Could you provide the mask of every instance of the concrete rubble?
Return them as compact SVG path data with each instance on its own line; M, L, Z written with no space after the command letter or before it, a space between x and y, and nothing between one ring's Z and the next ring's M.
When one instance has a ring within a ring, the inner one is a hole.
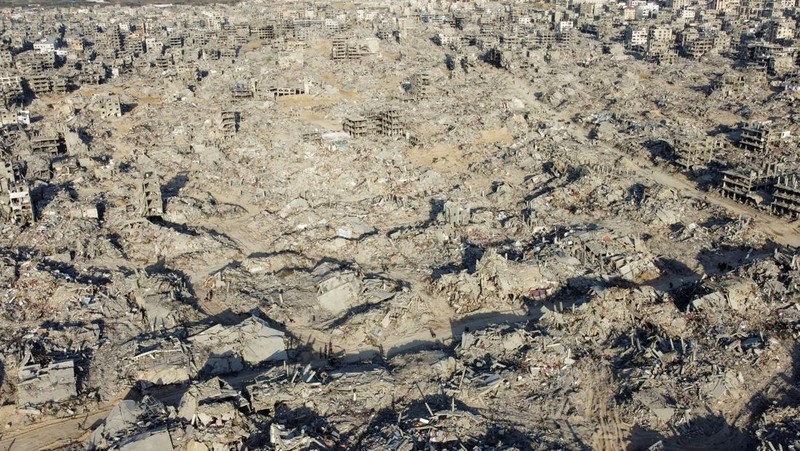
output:
M17 403L24 406L41 404L47 402L57 402L66 400L77 395L74 364L71 360L66 362L56 363L43 367L38 364L30 365L20 368L17 386Z
M177 1L72 2L7 0L0 5L0 405L4 425L0 449L189 450L193 451L339 449L435 450L664 449L792 450L800 448L800 228L797 6L792 2L557 1Z
M268 326L266 322L256 317L251 317L236 325L227 327L218 324L188 338L196 353L203 355L207 355L206 362L201 370L210 374L222 374L241 371L244 364L256 365L266 361L285 360L287 356L284 340L285 334Z

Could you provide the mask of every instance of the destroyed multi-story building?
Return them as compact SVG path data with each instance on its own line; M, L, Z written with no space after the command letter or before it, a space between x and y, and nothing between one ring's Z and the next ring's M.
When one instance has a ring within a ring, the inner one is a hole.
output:
M757 204L762 204L766 202L767 195L780 178L785 175L783 170L779 164L775 163L766 163L757 168L749 171L743 170L725 170L721 172L722 175L721 194L725 197L742 202L753 202Z
M221 114L221 125L223 137L227 139L232 138L237 132L239 127L239 123L240 113L233 111L223 111Z
M643 27L636 27L629 25L625 31L625 44L630 50L643 51L648 42L648 30Z
M358 59L376 52L374 48L377 44L377 42L357 42L354 38L347 36L337 36L331 39L332 46L331 51L331 59L335 61Z
M91 99L89 108L98 114L101 118L116 117L120 117L122 114L122 108L119 96L111 94L105 95L94 95Z
M76 78L79 85L98 85L106 81L108 74L108 70L107 66L99 62L83 62L80 71Z
M400 111L392 108L387 108L372 112L366 115L346 118L342 126L343 131L354 137L363 137L372 134L379 134L389 136L402 136L406 132L403 120Z
M796 174L792 175L778 178L773 187L772 194L772 199L770 203L770 211L773 215L780 216L784 216L792 220L800 219L800 188Z
M771 142L772 142L773 136L769 127L767 124L759 123L749 123L743 125L741 128L741 135L738 141L738 146L743 149L756 153L763 153L767 151Z
M694 59L698 59L704 56L714 48L714 41L712 36L710 36L702 30L700 30L693 28L688 28L677 32L677 38L678 44L682 52L688 57Z
M28 87L32 90L35 95L39 96L53 91L53 83L51 79L45 75L35 75L27 78Z
M254 88L251 83L237 82L232 87L230 91L231 97L234 100L241 100L252 99L254 96Z
M164 213L164 202L162 197L160 181L155 173L147 171L139 181L139 188L140 198L139 211L141 216L149 218L154 217L161 217Z
M570 235L569 239L572 245L570 250L573 256L578 259L585 265L592 267L609 274L616 274L624 280L634 281L651 280L659 276L659 271L656 265L654 256L648 251L639 237L615 237L604 231L588 231Z
M29 142L30 148L33 153L39 153L56 156L65 152L65 144L63 135L55 130L46 129L44 130L32 130L30 133Z
M22 127L30 126L30 111L22 109L16 110L0 110L0 128L7 126Z
M5 69L10 69L14 67L14 60L13 56L10 51L4 50L0 50L0 68Z
M685 170L695 170L708 167L721 153L725 152L729 146L728 142L721 140L707 137L704 139L677 139L671 146L671 150L675 153L674 163L678 166Z
M364 137L375 132L376 128L375 121L371 118L360 116L350 117L346 118L343 124L343 131L354 137Z
M24 91L22 85L20 76L5 75L0 77L0 96L6 108L17 105L21 105L24 100Z
M34 222L36 218L32 200L30 186L23 175L22 169L19 164L4 161L2 165L2 179L0 179L0 191L4 196L3 209L8 219L15 224L28 224Z
M431 77L429 73L423 73L414 74L411 78L410 83L409 95L417 99L428 99L431 93Z

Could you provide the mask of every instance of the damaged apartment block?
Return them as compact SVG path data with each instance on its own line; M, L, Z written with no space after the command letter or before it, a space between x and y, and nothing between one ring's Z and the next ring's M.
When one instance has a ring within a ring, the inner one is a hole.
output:
M231 89L230 93L232 100L237 101L253 99L255 94L255 88L254 83L251 82L249 87L245 82L236 82Z
M240 113L235 111L226 110L226 111L221 112L221 126L222 134L224 139L228 139L233 138L238 131L240 118Z
M89 108L102 118L117 117L122 117L122 109L120 99L118 95L110 94L111 93L105 95L97 94L92 96Z
M39 96L48 93L52 92L53 88L53 83L51 79L45 75L36 75L28 78L27 79L28 86L35 95Z
M343 131L354 137L361 137L368 136L372 134L379 134L389 136L401 136L405 134L405 128L399 111L391 108L378 111L366 116L358 116L345 119L343 126Z
M259 86L255 89L256 97L260 99L267 98L274 100L278 98L287 96L304 95L311 93L311 82L307 80L303 81L302 86L291 86L287 83L282 86L271 86L265 90Z
M20 77L13 75L5 75L0 72L0 99L6 108L16 105L21 105L24 100L24 92Z
M673 146L668 146L674 154L674 164L683 170L690 171L708 167L709 163L713 161L719 153L723 152L727 149L726 145L727 141L707 137L706 139L700 140L688 138L686 139L677 139ZM727 144L728 148L731 145Z
M741 136L738 142L739 147L752 152L761 153L765 152L773 140L773 136L767 124L753 123L747 123L741 129Z
M358 42L350 36L337 36L332 39L331 59L335 61L354 60L359 59L371 54L377 53L377 38L363 42Z
M20 109L15 111L1 110L0 108L0 129L6 126L10 126L13 128L23 128L30 125L30 111L25 109Z
M730 199L745 203L750 202L760 205L768 202L769 198L769 193L781 177L785 176L783 166L777 163L765 163L756 169L744 170L726 170L721 172L722 178L722 184L720 188L721 195Z
M20 166L9 162L2 163L3 177L0 181L2 184L2 190L6 195L6 201L4 209L8 217L13 224L27 224L35 222L35 215L31 196L29 183L24 178Z
M431 95L432 84L431 83L431 75L427 72L422 72L413 75L410 80L408 92L411 98L417 100L428 99Z
M56 131L48 129L36 130L31 131L29 140L30 150L34 153L48 154L54 156L62 154L65 152L66 148L63 135Z
M779 177L773 188L772 201L770 204L770 211L773 215L780 216L784 216L791 220L795 220L800 219L800 185L797 175L794 174L790 176Z

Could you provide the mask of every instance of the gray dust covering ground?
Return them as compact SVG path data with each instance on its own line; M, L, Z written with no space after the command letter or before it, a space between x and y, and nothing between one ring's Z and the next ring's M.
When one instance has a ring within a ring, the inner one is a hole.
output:
M775 10L698 5L693 16L671 2L654 18L647 7L595 2L453 2L445 1L277 2L264 0L212 5L134 6L74 4L61 8L0 7L0 437L0 450L234 450L785 450L800 449L800 292L797 91L796 59L786 60L794 34L794 4Z

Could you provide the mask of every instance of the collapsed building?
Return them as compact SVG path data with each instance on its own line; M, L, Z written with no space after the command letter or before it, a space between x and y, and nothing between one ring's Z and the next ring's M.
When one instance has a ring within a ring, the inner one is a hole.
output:
M497 253L493 252L485 255L477 262L475 271L472 275L467 273L449 274L443 275L438 282L438 289L446 293L449 297L451 306L459 313L470 313L490 305L496 308L504 302L514 303L518 298L526 297L537 300L545 299L559 288L554 276L548 275L547 270L539 266L528 263L522 263L510 261Z
M244 364L256 365L265 361L276 360L285 360L287 357L283 333L268 326L266 322L256 317L252 317L235 326L227 327L216 325L190 337L189 341L208 355L200 371L210 374L226 374L240 371L244 368Z
M655 263L655 258L646 248L640 238L636 237L619 238L602 231L588 231L570 235L569 240L572 255L588 267L598 268L601 273L620 277L625 280L639 283L655 279L660 275Z

